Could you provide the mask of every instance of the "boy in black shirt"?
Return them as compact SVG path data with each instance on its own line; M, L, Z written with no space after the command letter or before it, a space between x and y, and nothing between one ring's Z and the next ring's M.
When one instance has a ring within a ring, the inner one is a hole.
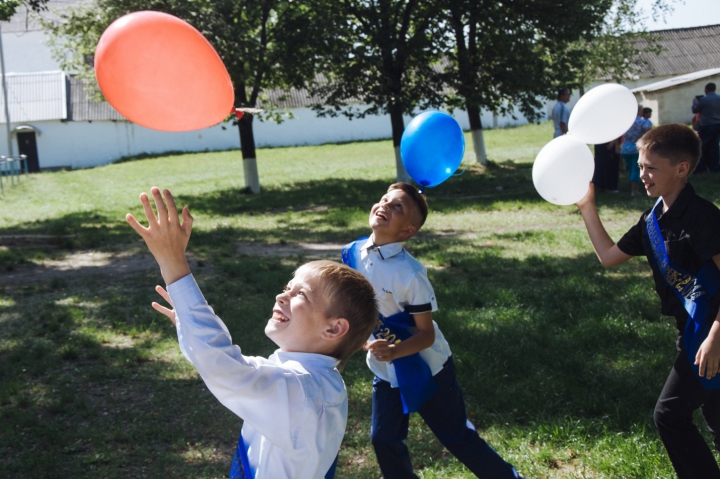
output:
M699 407L714 438L715 447L720 451L720 376L720 294L716 294L720 288L720 210L712 203L698 196L687 180L698 162L700 155L700 142L696 134L685 125L671 124L650 130L638 142L640 177L648 196L660 198L654 208L643 213L639 221L615 244L604 229L594 203L594 190L592 184L586 197L577 203L596 253L602 265L608 267L620 264L635 256L646 255L652 269L656 290L661 299L661 313L675 317L678 330L677 347L679 354L656 405L654 419L671 461L680 479L720 479L720 471L711 451L693 422L693 412Z

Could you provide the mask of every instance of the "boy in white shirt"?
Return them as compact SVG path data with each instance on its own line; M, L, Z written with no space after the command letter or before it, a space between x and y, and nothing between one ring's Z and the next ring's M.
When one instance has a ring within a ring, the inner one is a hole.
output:
M347 422L347 394L339 370L353 353L361 348L378 320L373 288L358 272L329 261L317 261L300 266L283 292L277 295L273 312L264 332L280 348L268 358L243 356L239 347L233 344L227 328L208 305L191 274L185 255L193 220L186 206L182 211L182 223L170 192L153 187L151 191L158 213L156 217L147 195L143 193L140 197L150 227L145 228L129 213L126 219L145 241L160 267L168 292L159 286L155 289L173 306L173 311L153 302L153 307L170 318L176 325L181 351L196 368L210 390L220 402L244 420L237 451L231 470L231 478L254 479L310 478L320 479L333 476L338 453Z
M414 235L424 223L429 210L425 198L409 183L397 183L390 186L386 194L371 208L369 222L373 232L369 238L361 238L343 248L343 262L364 275L375 289L380 317L378 326L364 348L369 351L366 363L374 373L371 439L384 479L415 478L408 449L404 441L407 437L409 413L418 412L443 445L478 477L490 479L514 479L519 477L513 466L506 462L481 438L466 416L464 401L455 376L455 369L448 344L432 317L437 305L433 289L427 277L426 268L403 248L402 243Z

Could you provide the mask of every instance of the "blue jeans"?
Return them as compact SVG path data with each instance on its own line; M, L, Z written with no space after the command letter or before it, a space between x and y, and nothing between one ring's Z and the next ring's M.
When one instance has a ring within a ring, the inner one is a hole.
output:
M515 479L519 477L513 467L499 456L478 434L474 426L467 420L464 402L460 389L455 377L455 367L451 357L439 373L434 376L439 390L418 410L421 417L444 446L476 476L483 479ZM409 415L403 413L399 389L390 387L390 383L375 377L373 384L373 397L371 439L384 479L418 479L413 472L408 448L403 440L407 439Z
M719 145L720 139L720 123L715 124L700 126L698 131L702 144L702 152L700 160L695 171L699 173L707 171L716 172L720 172L720 149Z

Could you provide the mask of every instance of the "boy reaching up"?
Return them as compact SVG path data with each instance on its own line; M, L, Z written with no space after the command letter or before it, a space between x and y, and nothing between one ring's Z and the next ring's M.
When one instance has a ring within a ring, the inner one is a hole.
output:
M720 378L717 374L720 364L720 270L720 210L712 203L697 195L688 180L700 157L700 142L696 134L685 125L671 124L658 127L644 134L637 142L640 177L648 196L659 198L654 207L644 212L637 223L615 244L604 229L594 203L594 191L592 185L586 197L577 203L593 246L602 265L608 267L620 264L635 256L646 256L652 269L656 292L660 297L662 314L675 317L678 332L677 349L679 353L655 407L654 420L679 479L720 479L720 469L710 449L693 422L693 411L700 409L713 436L716 449L720 450Z
M339 370L353 353L361 348L378 320L373 288L358 272L329 261L315 261L299 267L283 292L279 293L264 332L280 348L268 358L244 356L238 346L234 345L225 325L206 302L191 273L185 255L193 221L187 206L182 209L182 223L170 192L153 187L151 191L157 210L157 217L145 192L140 197L149 226L144 228L130 213L126 219L145 241L160 267L168 292L158 285L157 291L174 307L173 311L153 302L153 307L169 317L175 323L181 352L195 366L208 388L221 403L244 420L230 477L243 479L322 478L333 477L337 456L345 430L348 412L347 394Z
M364 348L369 351L366 362L375 376L373 386L371 439L384 479L416 478L405 441L408 431L409 412L418 412L443 445L459 460L478 477L486 479L514 479L519 477L513 467L505 461L481 438L466 416L465 404L455 376L455 368L448 344L432 317L432 312L437 310L437 303L424 266L405 250L402 243L414 235L424 223L428 213L426 199L411 184L397 183L390 186L386 194L371 208L369 220L372 235L349 244L343 250L343 262L362 273L375 288L380 316L378 325Z

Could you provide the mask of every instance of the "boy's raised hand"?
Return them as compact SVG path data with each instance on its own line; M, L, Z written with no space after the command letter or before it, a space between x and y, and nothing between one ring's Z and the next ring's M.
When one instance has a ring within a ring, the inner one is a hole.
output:
M589 185L588 191L584 197L579 201L575 204L581 211L588 206L595 206L595 199L594 184L591 182Z
M127 214L126 219L136 232L142 237L161 268L161 273L166 284L170 284L189 274L190 269L185 256L185 252L191 233L193 219L186 205L182 211L182 223L180 222L176 205L172 196L168 190L164 190L162 196L158 187L152 187L151 191L157 211L157 217L145 192L140 195L140 199L149 224L147 228L141 225L132 214Z

